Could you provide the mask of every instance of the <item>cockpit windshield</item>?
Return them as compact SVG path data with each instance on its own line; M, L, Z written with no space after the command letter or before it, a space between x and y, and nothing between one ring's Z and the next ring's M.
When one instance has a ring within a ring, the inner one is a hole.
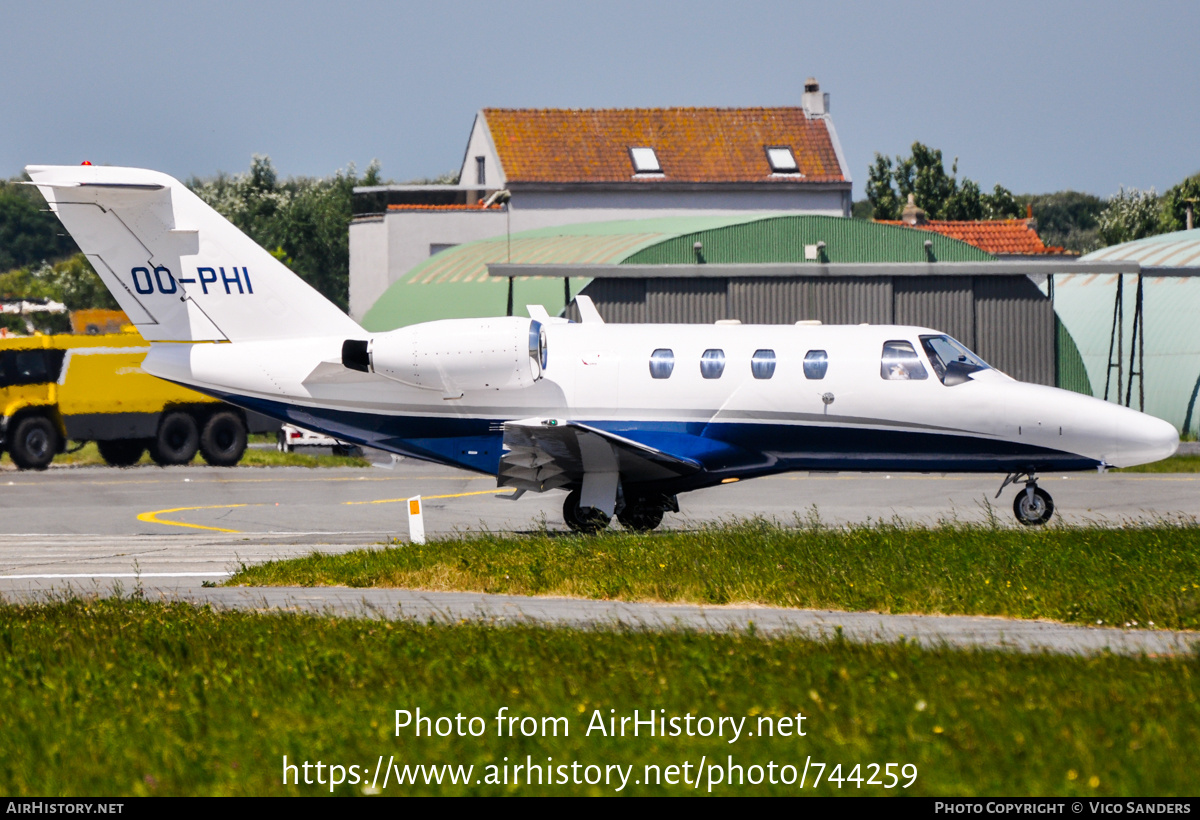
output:
M954 386L969 381L971 374L983 370L990 369L990 366L965 346L949 336L921 336L920 339L937 376L947 386Z

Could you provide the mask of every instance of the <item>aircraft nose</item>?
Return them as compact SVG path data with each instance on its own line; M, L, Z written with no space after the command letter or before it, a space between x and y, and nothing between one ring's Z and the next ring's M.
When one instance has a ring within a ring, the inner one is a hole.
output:
M1178 434L1173 425L1161 419L1141 413L1133 413L1118 420L1116 427L1113 455L1109 460L1112 465L1123 467L1149 463L1168 458L1176 452L1179 442Z

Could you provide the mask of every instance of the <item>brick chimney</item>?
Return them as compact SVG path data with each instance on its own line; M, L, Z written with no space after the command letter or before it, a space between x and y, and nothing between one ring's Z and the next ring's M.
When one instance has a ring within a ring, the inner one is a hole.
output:
M916 205L914 196L911 192L908 196L907 203L903 209L901 217L902 221L906 224L911 225L925 224L927 221L925 211Z

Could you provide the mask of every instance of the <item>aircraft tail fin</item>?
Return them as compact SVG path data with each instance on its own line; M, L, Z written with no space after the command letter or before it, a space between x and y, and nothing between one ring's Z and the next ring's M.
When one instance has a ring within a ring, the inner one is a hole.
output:
M97 166L28 166L27 172L140 333L150 341L229 341L286 339L319 335L355 335L363 332L349 317L175 179L167 175L143 169Z

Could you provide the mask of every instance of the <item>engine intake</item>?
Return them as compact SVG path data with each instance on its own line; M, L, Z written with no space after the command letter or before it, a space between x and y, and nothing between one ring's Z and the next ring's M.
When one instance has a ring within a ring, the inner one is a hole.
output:
M482 390L509 390L529 387L540 379L547 364L546 333L539 321L513 317L486 319L452 319L424 323L377 335L368 340L345 340L342 349L342 364L349 369L373 373L413 387L450 394Z

